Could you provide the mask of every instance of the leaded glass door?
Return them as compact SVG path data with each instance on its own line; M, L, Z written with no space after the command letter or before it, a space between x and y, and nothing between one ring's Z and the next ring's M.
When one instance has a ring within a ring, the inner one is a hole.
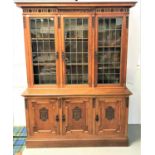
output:
M98 85L103 84L118 84L120 83L121 75L121 69L120 65L121 57L121 48L122 24L122 17L106 17L100 16L102 17L98 17L96 21L97 23L97 37L96 42L97 46L97 50L95 54L96 56L96 70L97 74L96 78L96 82Z
M55 17L34 17L30 18L30 25L31 45L32 54L33 78L33 84L36 85L41 85L50 84L54 85L58 83L57 73L58 63L58 51L56 45L57 31L56 25L57 25L56 21L57 22Z
M67 85L69 85L86 84L86 85L90 84L90 75L89 77L90 71L90 52L89 41L89 30L90 32L89 25L89 16L85 16L79 17L81 16L73 17L75 16L71 17L63 17L63 51L62 55L64 67L64 79L63 83Z

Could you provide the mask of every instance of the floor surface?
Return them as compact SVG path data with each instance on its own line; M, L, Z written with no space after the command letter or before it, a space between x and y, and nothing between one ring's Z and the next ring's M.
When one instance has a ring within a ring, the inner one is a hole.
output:
M130 145L127 147L80 147L62 148L34 148L36 149L25 148L22 155L65 155L63 154L70 155L140 155L140 148L141 126L139 125L129 125L129 141Z
M19 152L22 152L24 150L25 146L25 141L27 136L26 131L26 127L20 127L22 126L18 127L17 126L13 128L13 153L14 155Z

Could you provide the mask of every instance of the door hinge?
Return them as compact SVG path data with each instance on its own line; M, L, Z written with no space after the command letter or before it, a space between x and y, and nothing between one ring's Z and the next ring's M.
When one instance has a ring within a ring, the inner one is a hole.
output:
M57 60L59 57L59 53L57 52L55 52L55 59Z
M62 52L62 59L65 60L65 54L66 53Z
M60 21L61 19L59 15L58 18L58 27L59 29L61 25Z
M57 123L58 121L59 123L59 115L57 114L55 119Z
M129 20L129 16L126 16L126 28L128 29Z
M64 114L62 116L62 122L65 122L66 120L66 118Z
M95 60L98 61L98 52L96 50L94 56L95 54Z
M95 16L92 16L92 26L94 29L95 25Z
M62 108L62 98L58 98L58 107L61 108Z
M94 96L92 100L93 100L93 108L97 107L96 106L96 98Z
M126 98L126 101L125 101L127 109L129 106L129 98Z
M23 16L23 25L25 29L26 27L26 18L27 17Z
M27 106L28 103L26 98L25 101L25 109L27 109L28 104Z
M36 126L33 127L33 132L36 132L37 130Z
M98 122L99 120L99 115L97 114L95 118L95 121Z

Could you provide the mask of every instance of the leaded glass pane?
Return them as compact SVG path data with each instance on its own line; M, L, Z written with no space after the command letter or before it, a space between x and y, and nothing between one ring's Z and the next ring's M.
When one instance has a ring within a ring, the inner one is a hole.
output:
M122 22L122 18L118 17L119 18L99 18L98 21L98 65L98 78L97 82L100 84L111 83L119 83L120 81L120 62L121 44L121 34Z
M56 66L55 51L55 47L54 24L54 18L30 18L30 22L31 38L32 55L33 65L34 80L34 84L55 84L56 82Z
M84 84L88 83L88 19L86 18L65 18L64 21L64 34L65 36L64 40L66 57L65 65L66 63L66 84Z

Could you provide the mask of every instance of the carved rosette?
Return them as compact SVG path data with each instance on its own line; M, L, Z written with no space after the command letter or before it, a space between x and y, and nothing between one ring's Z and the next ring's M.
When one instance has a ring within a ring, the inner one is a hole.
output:
M42 121L46 121L48 118L48 109L44 108L41 108L39 112L40 112L40 118Z
M105 113L105 117L109 120L110 120L114 119L115 115L114 117L115 113L114 108L110 106L106 108Z
M79 107L75 107L72 111L73 115L72 116L73 119L77 121L81 119L81 109Z

